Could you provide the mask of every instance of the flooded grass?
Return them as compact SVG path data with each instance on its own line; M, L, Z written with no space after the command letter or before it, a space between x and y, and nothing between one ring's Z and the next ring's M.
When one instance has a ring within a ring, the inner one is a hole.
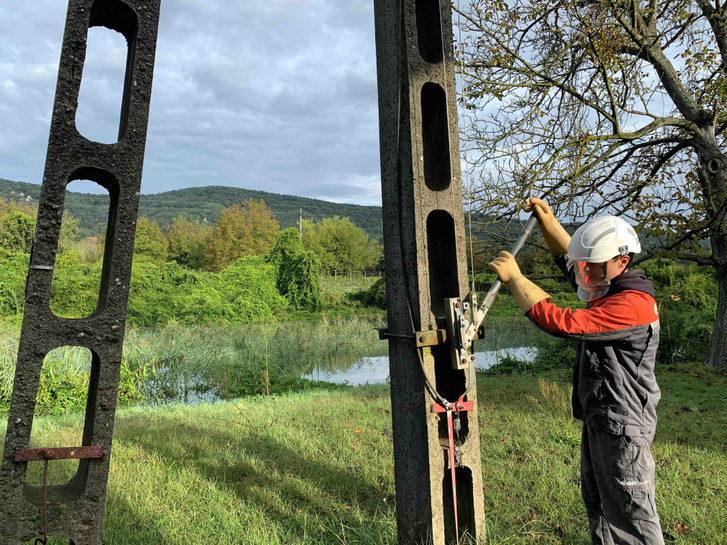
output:
M385 355L388 349L386 342L379 340L376 328L383 325L381 319L373 318L348 317L313 321L285 322L246 325L172 326L128 330L125 339L120 391L128 400L155 403L178 401L192 403L260 394L271 394L308 389L315 384L301 378L317 369L333 372L353 367L364 357ZM7 326L0 332L0 411L7 410L12 390L19 335L19 329ZM53 358L53 376L85 376L90 372L90 362L79 359L81 349L65 348ZM86 390L78 392L79 406L84 406ZM41 377L41 391L45 391L49 377ZM75 409L70 403L68 409Z
M175 401L192 404L260 394L265 395L305 390L318 385L318 381L337 384L324 387L335 388L345 384L387 381L388 343L378 339L376 328L385 326L384 318L355 316L255 324L176 326L129 329L126 335L121 369L120 402L157 404ZM64 347L53 354L52 365L45 365L39 394L53 400L55 387L67 389L77 383L79 392L64 392L65 405L61 407L46 407L40 402L40 414L58 414L80 410L85 406L87 378L91 363L79 347ZM522 316L506 316L491 319L486 325L486 338L476 342L475 349L482 357L484 368L497 363L505 351L532 344L541 333ZM0 414L8 410L12 389L19 334L18 327L0 326ZM74 379L58 381L59 376Z

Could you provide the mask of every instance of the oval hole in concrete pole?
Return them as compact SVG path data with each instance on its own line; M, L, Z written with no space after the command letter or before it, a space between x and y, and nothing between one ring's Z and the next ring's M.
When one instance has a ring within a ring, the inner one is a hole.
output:
M426 224L427 232L427 242L431 309L435 316L445 316L444 298L459 297L459 282L456 237L454 219L450 213L444 210L434 210L428 215Z
M425 184L431 191L441 191L447 189L451 183L451 166L449 138L449 128L447 108L447 99L445 90L438 84L428 82L423 85L421 94L423 155Z
M475 510L471 500L473 496L473 482L472 471L466 467L457 467L455 470L457 490L457 497L458 521L460 540L464 543L469 543L470 539L474 537L475 527ZM445 530L445 543L453 543L456 537L451 476L450 468L448 467L443 478L442 486L443 496L443 510Z
M83 437L83 426L81 418L57 418L61 415L82 414L86 410L93 359L92 352L87 348L76 346L63 346L50 351L44 359L36 401L35 415L31 431L30 448L82 447ZM79 459L49 461L48 467L48 485L58 485L67 483L77 474L79 467ZM29 490L34 492L43 485L44 461L28 462L26 480Z
M126 38L121 33L101 26L89 28L87 40L87 49L79 95L79 102L76 114L76 126L80 134L92 141L104 143L116 143L124 134L119 121L121 116L123 96L128 60L128 47Z
M417 36L419 53L425 61L433 64L442 62L443 58L443 48L441 18L440 4L440 0L417 0L416 5ZM447 9L449 9L449 3L447 3Z
M106 191L107 195L99 194L86 211L96 221L91 223L90 233L99 233L93 246L98 255L98 261L93 263L84 263L83 255L68 253L68 259L64 259L63 236L57 252L51 289L50 309L59 318L84 318L98 314L105 308L109 283L113 243L115 236L120 187L115 177L107 171L93 167L81 167L71 174L67 188L77 181L82 191L86 191L89 186L100 192ZM76 199L75 195L67 189L65 198L71 200ZM78 298L86 296L84 304L79 304ZM72 296L76 300L69 302L67 298ZM88 219L86 213L82 210L83 218ZM78 273L80 268L85 274ZM64 211L67 204L64 200ZM72 269L76 272L66 272Z
M104 248L109 209L109 192L96 182L89 180L75 180L67 185L64 203L64 211L54 269L49 303L52 313L61 318L86 318L93 314L98 306L104 258ZM85 225L79 226L81 216Z

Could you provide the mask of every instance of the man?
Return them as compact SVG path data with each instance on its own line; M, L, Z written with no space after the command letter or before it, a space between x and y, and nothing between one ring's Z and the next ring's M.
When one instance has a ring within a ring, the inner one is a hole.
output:
M552 335L577 340L578 344L573 380L573 416L582 420L581 465L582 496L586 507L593 544L664 544L655 504L654 461L650 451L657 420L655 409L661 395L654 376L655 356L659 338L659 318L652 284L644 277L643 271L628 269L634 254L642 250L634 229L621 218L606 216L589 220L576 230L572 238L555 218L549 205L540 198L527 199L523 208L536 214L543 237L555 260L587 305L586 309L558 308L546 293L524 277L512 255L504 251L489 266L509 288L522 311L539 327Z

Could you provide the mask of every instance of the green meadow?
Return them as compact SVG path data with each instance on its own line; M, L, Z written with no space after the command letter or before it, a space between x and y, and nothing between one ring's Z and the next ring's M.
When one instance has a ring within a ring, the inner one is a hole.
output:
M129 407L118 411L104 524L104 542L112 545L291 544L396 544L395 506L390 395L387 384L325 391L317 390L266 396L251 396L235 401L196 405L170 404L158 407ZM558 371L478 376L478 389L482 465L488 544L588 544L587 524L579 490L579 423L570 418L568 372ZM659 406L659 429L652 449L657 465L657 503L667 543L703 545L727 543L727 376L698 365L662 365L657 375L664 395ZM34 425L33 444L46 446L75 444L81 438L82 416L38 417ZM70 462L51 463L50 482L63 483L76 469ZM43 477L41 463L31 463L30 481L39 483Z

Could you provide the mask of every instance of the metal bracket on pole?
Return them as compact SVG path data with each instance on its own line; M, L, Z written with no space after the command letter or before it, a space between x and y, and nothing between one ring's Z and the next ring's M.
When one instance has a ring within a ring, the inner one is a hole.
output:
M468 368L475 357L472 348L472 341L465 346L463 340L470 322L467 318L470 308L469 303L458 298L446 298L445 300L447 315L447 329L449 337L451 341L450 345L452 362L452 368L460 370Z

